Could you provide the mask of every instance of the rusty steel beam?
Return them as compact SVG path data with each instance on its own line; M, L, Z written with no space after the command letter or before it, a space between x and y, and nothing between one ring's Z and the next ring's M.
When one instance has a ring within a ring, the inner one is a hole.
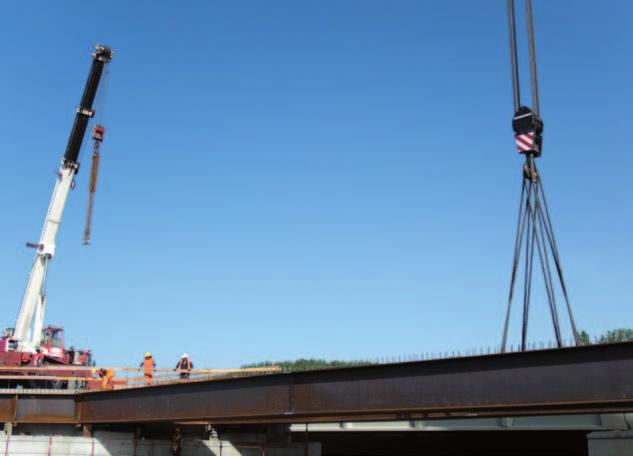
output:
M57 393L53 392L21 392L17 391L13 393L0 393L0 419L2 422L40 424L72 424L77 422L78 410L78 404L76 400L76 395L61 392Z
M362 420L401 420L461 417L626 412L633 412L633 343L615 344L415 362L205 381L108 391L76 393L56 392L0 391L0 421L17 423L74 423L78 424L201 421L219 424L326 422Z
M0 422L15 422L17 402L17 396L14 394L8 394L0 396Z
M110 391L80 393L77 397L77 421L83 423L151 422L160 421L207 421L215 424L236 423L290 423L323 421L427 419L433 418L573 413L599 413L633 411L633 342L536 351L380 365L178 384Z

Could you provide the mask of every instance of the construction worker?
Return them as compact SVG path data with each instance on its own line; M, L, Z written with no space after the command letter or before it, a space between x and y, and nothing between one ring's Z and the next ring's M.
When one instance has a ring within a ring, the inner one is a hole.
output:
M180 379L186 380L189 379L191 370L194 366L189 358L187 353L183 353L176 366L174 370L180 370Z
M154 368L157 366L150 352L146 352L143 360L140 365L143 369L144 374L144 378L147 385L151 385L153 378Z
M98 375L102 380L102 389L113 389L113 378L115 374L112 368L102 368L98 370Z

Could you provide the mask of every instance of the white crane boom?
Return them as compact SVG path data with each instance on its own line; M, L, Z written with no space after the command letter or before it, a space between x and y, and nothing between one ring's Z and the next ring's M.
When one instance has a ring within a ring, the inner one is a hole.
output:
M45 299L44 287L48 263L53 258L55 251L55 241L69 192L78 166L68 166L62 163L42 231L39 243L35 245L37 251L23 298L13 337L21 343L20 351L30 351L39 346L44 315ZM32 327L33 331L29 339L29 333Z
M55 254L55 244L57 234L70 189L73 188L74 177L79 167L78 160L79 153L89 119L94 115L92 107L105 65L111 60L112 52L109 47L97 45L92 56L93 60L90 72L70 136L65 155L60 167L39 242L35 244L26 244L37 249L37 250L12 337L17 343L16 351L35 352L40 346L46 299L44 289L48 264Z

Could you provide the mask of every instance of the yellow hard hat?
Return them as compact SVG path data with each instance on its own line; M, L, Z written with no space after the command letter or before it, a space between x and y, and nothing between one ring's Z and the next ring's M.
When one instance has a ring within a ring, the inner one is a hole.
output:
M95 374L99 371L98 370L97 368L93 368L92 371L93 374Z
M146 352L144 356L147 357L151 357L151 353L150 352Z

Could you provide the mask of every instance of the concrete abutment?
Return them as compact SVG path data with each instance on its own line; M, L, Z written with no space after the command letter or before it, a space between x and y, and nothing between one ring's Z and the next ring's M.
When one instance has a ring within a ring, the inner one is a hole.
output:
M172 456L172 432L165 432L163 437L154 435L145 439L138 430L127 432L106 431L71 425L58 426L24 425L15 426L5 422L5 432L0 434L0 454L7 456L161 456ZM277 438L278 433L274 431L275 438L270 440L267 433L249 434L239 434L218 437L217 433L211 432L207 439L184 434L180 456L321 456L321 444L312 442L306 445L292 442L288 439Z

